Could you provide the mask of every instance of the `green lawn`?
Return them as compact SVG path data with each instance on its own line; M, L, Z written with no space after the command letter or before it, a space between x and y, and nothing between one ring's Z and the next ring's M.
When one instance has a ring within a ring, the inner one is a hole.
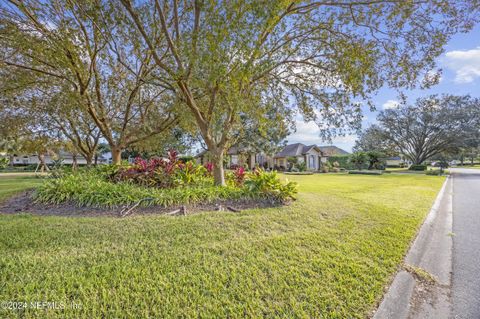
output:
M0 301L57 302L65 306L65 310L35 310L30 307L21 313L0 308L0 317L51 318L145 317L158 318L243 318L247 317L320 318L365 318L380 300L384 289L398 268L409 245L445 179L435 176L390 174L379 176L318 174L309 176L287 176L300 183L299 200L288 207L245 211L241 213L211 212L184 217L134 216L125 219L101 218L42 217L27 215L0 215ZM33 180L21 179L0 179L0 194L32 185Z
M0 173L0 202L6 198L20 191L30 188L34 187L42 182L41 178L36 177L34 173Z

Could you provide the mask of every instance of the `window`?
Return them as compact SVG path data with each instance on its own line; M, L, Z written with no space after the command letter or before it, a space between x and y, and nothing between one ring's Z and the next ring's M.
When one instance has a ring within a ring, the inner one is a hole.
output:
M314 155L310 155L309 158L309 168L315 168L315 157Z

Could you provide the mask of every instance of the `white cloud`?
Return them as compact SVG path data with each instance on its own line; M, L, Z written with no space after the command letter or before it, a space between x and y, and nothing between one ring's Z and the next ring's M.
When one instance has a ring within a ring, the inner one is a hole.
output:
M480 77L480 46L479 48L468 50L458 50L450 51L445 54L445 58L444 63L448 68L454 71L456 75L455 80L456 83L468 83L473 82L475 78Z
M399 106L399 102L396 100L389 100L382 105L384 109L390 109L397 108Z

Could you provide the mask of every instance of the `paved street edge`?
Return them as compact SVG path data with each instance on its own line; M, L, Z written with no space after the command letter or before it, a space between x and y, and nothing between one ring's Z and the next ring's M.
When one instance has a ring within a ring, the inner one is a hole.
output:
M443 262L439 263L435 260L428 260L433 258L431 255L425 256L429 246L429 239L433 237L432 234L438 227L437 223L445 223L439 227L444 231L446 230L452 231L452 197L453 176L447 176L431 208L404 259L404 263L414 266L419 267L425 264L434 263L435 267L440 272L448 275L448 285L450 285L450 279L452 267L451 248L452 250L452 238L443 233L437 236L443 243L443 248L447 247L447 256ZM391 318L399 319L412 317L412 307L416 284L416 280L413 275L402 268L398 271L373 316L374 319L386 319ZM446 309L450 309L449 298L444 298L436 303L441 302L441 308ZM445 211L442 216L439 216L441 208ZM434 253L445 255L443 251L438 251ZM446 313L446 318L450 313Z

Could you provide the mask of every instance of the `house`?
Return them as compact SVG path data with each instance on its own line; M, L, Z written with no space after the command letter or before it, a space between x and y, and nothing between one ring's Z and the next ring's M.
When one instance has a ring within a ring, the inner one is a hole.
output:
M314 145L307 145L300 143L296 143L287 145L286 145L282 151L278 153L274 156L274 165L280 169L283 170L288 168L288 158L293 157L297 158L298 163L306 163L306 169L312 171L319 170L321 165L322 159L322 152L318 146Z
M327 162L329 157L332 156L345 156L350 154L350 153L336 146L331 145L329 146L319 146L319 148L321 151L323 156L322 157L322 163L326 163Z
M45 164L48 165L53 164L55 160L60 159L62 160L62 164L71 165L73 162L73 154L69 152L61 151L56 154L45 154L44 157ZM40 160L37 154L16 154L13 158L13 165L36 165L40 164ZM81 155L77 153L76 160L78 165L86 165L86 159Z
M241 147L233 146L226 153L226 167L228 168L236 166L242 166L252 168L259 166L269 168L273 168L274 164L274 161L272 157L260 152L260 153L253 152L245 148ZM195 160L197 164L204 164L210 161L210 155L206 149L195 156Z

